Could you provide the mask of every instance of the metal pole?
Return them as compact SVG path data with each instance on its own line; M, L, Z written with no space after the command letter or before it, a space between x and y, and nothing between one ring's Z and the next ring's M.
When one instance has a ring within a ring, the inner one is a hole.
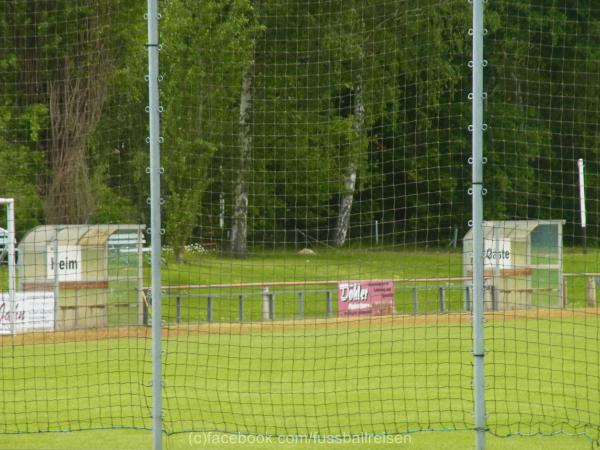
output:
M328 318L332 317L333 313L332 297L331 292L332 291L327 290L326 293L326 317Z
M151 234L151 263L152 319L152 432L153 450L162 450L162 386L161 299L161 273L160 264L161 255L160 174L160 114L159 91L159 69L158 0L148 0L147 7L148 41L147 45L148 55L149 126L150 176Z
M7 232L8 241L7 245L8 249L8 258L7 262L8 266L8 289L9 293L11 333L13 336L16 332L16 273L15 244L16 240L15 231L14 199L0 199L1 202L7 204Z
M562 228L562 223L557 223L558 235L558 269L559 291L559 301L562 308L565 308L567 304L567 291L566 280L563 273L563 249L561 244L563 239Z
M415 316L418 312L418 298L417 289L418 288L414 287L412 289L412 294L413 314L415 314Z
M146 299L146 302L144 302L143 309L143 315L142 322L143 320L143 325L147 326L148 324L148 315L149 311L148 310L148 306L151 306L152 302L151 296L151 292L148 292Z
M271 316L270 310L271 304L270 306L270 301L269 288L265 286L262 290L262 320L265 321L269 320Z
M245 295L241 294L239 296L239 321L242 322L243 322L244 318L244 296Z
M483 122L483 107L484 93L483 89L484 75L483 41L484 31L484 0L472 0L473 23L472 28L472 121L472 217L473 239L473 341L474 371L473 375L475 428L476 434L476 450L484 450L486 446L486 422L485 399L484 370L484 268L483 253L484 249L483 220L483 134L485 126Z
M303 319L304 317L304 306L303 293L304 292L300 291L298 293L298 317L299 319Z
M275 297L273 293L270 293L268 297L269 301L269 320L275 320Z
M587 306L592 307L596 307L596 282L595 277L588 277L587 279L586 296L587 302Z
M471 311L471 305L470 292L470 288L471 287L467 286L465 288L465 300L464 307L465 311Z
M581 226L583 234L583 253L587 253L587 243L586 220L585 190L584 167L584 160L580 158L577 163L578 166L579 184L580 215Z
M137 247L137 282L138 304L138 324L143 325L147 325L144 321L143 317L144 313L144 305L143 282L143 231L141 226L137 233L138 238Z
M213 319L213 301L212 296L208 296L207 299L207 321L208 323L212 323Z
M58 259L58 242L59 227L55 224L54 233L53 266L54 273L53 276L53 284L54 306L54 326L55 330L59 328L60 312L60 304L59 299L60 291L59 282ZM66 322L63 320L61 324L63 328Z
M441 313L442 313L446 311L445 298L445 292L444 287L439 287L439 308Z
M499 300L499 290L497 286L492 284L491 289L491 297L492 304L491 306L493 311L497 311L498 310Z

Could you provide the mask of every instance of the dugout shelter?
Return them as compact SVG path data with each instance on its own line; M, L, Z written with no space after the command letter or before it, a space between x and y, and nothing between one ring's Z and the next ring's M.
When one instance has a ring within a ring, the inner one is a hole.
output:
M17 264L20 290L34 292L54 292L54 328L58 330L84 328L106 327L110 324L141 323L142 307L144 225L137 224L131 225L116 224L112 225L43 225L30 230L19 243L18 250L19 259ZM133 263L123 262L121 258L112 258L108 242L120 242L115 236L133 237L135 245L128 248Z
M484 306L486 310L523 309L533 307L542 307L549 308L564 306L562 229L565 220L514 220L512 221L484 221L484 268L485 290ZM465 277L471 277L473 268L473 231L471 228L463 238L463 271Z

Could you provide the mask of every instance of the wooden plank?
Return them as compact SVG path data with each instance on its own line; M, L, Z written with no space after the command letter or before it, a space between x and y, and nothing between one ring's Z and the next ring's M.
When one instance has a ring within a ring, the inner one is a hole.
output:
M67 281L59 283L59 288L62 289L72 290L77 289L108 289L108 280L101 280L99 281ZM49 291L54 289L54 282L27 282L23 284L23 291Z
M61 310L74 310L86 308L95 309L105 309L107 305L101 304L97 304L87 305L84 304L80 305L61 305L59 306Z
M498 289L498 292L511 294L509 293L525 293L546 292L558 292L558 289L554 288L525 288L523 289Z
M496 275L495 270L484 270L484 278L492 278L495 276L504 277L527 276L532 275L533 270L529 267L525 268L509 269L502 269L498 270ZM468 272L469 280L473 272Z

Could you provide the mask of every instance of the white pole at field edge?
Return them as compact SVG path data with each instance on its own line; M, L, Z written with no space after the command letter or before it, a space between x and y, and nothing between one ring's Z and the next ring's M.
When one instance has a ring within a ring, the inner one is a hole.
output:
M580 158L577 162L578 167L579 181L579 189L580 211L580 217L581 225L583 233L583 252L586 253L587 249L587 243L586 220L585 192L584 167L584 160Z
M15 245L16 239L15 228L14 199L10 198L0 198L0 204L6 205L7 209L7 236L8 240L7 244L8 270L8 284L11 324L11 334L15 334L16 295L16 268Z

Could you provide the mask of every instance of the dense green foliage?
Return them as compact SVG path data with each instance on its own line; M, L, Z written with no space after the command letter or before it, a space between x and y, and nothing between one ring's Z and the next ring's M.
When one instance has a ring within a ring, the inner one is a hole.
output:
M161 79L165 216L166 240L181 253L186 243L198 241L228 246L239 173L248 174L248 242L255 246L278 246L298 242L333 242L342 196L353 196L349 240L373 240L375 220L379 223L378 235L388 244L446 245L456 229L464 233L470 213L469 121L470 60L470 8L467 1L428 0L415 3L395 0L329 1L253 0L161 1ZM147 136L144 2L117 0L68 2L2 0L0 15L0 194L17 198L17 224L21 233L38 223L147 222ZM600 12L589 0L572 4L548 0L532 2L494 1L487 6L486 67L486 156L486 219L565 218L567 243L579 243L576 159L586 159L589 235L594 240L599 216ZM251 70L254 76L251 116L252 151L250 161L240 159L240 107L243 76ZM353 172L357 183L349 192L346 181Z

